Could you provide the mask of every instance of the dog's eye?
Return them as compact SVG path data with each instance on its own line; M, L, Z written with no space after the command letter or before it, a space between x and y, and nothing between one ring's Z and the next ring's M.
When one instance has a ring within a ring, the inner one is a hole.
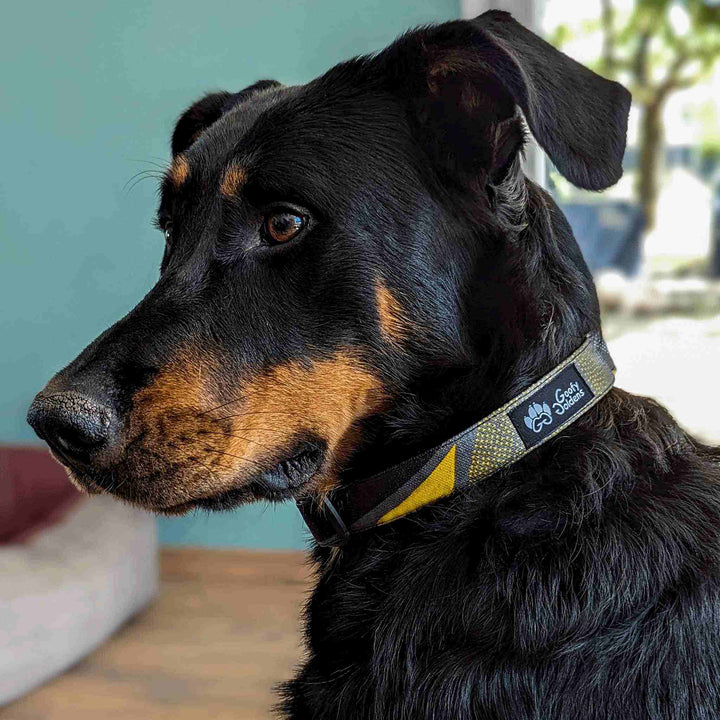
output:
M163 231L166 243L168 246L172 243L173 235L172 237L173 229L173 222L169 221L164 224Z
M306 222L304 217L292 211L281 211L271 213L266 216L264 223L264 233L268 242L280 244L287 242L295 237L304 229Z

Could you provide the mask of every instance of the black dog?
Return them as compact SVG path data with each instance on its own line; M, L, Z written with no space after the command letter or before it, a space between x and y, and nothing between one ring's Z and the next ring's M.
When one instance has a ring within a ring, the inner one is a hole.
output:
M498 11L469 22L453 22L408 33L380 54L343 63L304 87L263 81L236 94L211 93L184 112L172 136L172 166L163 182L158 221L167 241L159 282L131 313L96 340L35 399L28 420L87 492L106 492L163 513L229 508L253 499L298 499L317 537L318 584L307 611L308 661L283 691L285 716L297 719L672 719L720 717L720 454L687 436L657 403L610 388L612 372L599 335L600 319L593 282L566 221L549 196L521 174L524 122L567 179L584 188L603 189L620 177L630 95L572 61ZM499 408L502 433L456 435ZM425 485L423 471L440 443L443 456ZM566 383L546 401L546 374ZM595 371L582 371L581 354L592 353Z

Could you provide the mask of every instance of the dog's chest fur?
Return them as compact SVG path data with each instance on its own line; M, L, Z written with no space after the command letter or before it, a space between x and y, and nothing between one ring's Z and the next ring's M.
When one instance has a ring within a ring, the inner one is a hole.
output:
M720 716L718 574L720 507L717 466L652 402L616 391L559 443L464 495L426 509L409 519L356 539L339 554L318 551L319 581L306 613L310 658L296 679L286 686L286 709L290 718L486 718L541 719L562 718L714 718Z

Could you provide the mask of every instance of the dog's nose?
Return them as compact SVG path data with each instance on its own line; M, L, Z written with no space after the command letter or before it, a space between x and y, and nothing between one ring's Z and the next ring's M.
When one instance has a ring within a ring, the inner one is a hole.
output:
M28 412L27 420L39 437L46 441L53 451L70 464L87 463L102 450L110 449L117 435L117 417L112 409L92 398L74 391L42 393L37 395Z

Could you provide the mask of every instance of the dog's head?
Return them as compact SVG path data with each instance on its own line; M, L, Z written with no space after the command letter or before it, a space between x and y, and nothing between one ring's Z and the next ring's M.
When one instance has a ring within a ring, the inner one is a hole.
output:
M380 54L343 63L308 85L288 87L264 80L240 92L209 94L185 111L172 134L172 163L163 181L157 221L167 242L158 283L131 313L94 341L36 397L28 419L85 490L110 492L129 501L171 514L195 507L226 507L247 500L329 490L380 417L392 417L399 404L417 408L419 393L465 373L487 373L494 347L511 334L519 343L546 334L556 308L544 288L574 285L574 276L552 277L526 236L527 225L542 225L556 211L544 200L528 211L528 189L518 161L524 141L523 115L531 132L566 178L584 188L601 189L621 175L629 96L621 86L604 80L552 48L503 13L490 12L471 22L457 21L408 33ZM581 286L591 282L576 249L548 236L554 254L569 253ZM575 314L596 322L594 311L574 308Z

